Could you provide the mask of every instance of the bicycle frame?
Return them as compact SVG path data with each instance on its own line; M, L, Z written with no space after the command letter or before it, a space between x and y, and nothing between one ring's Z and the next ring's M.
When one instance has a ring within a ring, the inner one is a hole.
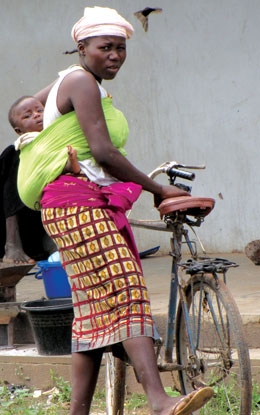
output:
M229 267L237 265L223 258L213 258L205 257L206 253L200 240L194 231L194 227L199 227L213 206L205 202L206 198L188 198L171 198L160 205L159 209L163 216L163 220L144 220L128 219L131 226L146 229L167 232L171 232L170 239L170 254L172 258L169 301L165 341L157 338L155 345L158 371L178 371L179 386L178 390L185 394L201 386L210 386L225 392L225 406L232 414L234 405L239 409L239 415L251 415L251 398L252 382L249 353L243 333L242 320L236 305L226 285L226 272ZM108 408L112 409L108 414L124 414L124 409L125 375L126 365L121 360L118 367L113 366L116 359L112 359L107 364L108 388L110 392L113 388L113 394L108 394ZM166 173L170 179L170 183L186 190L191 188L181 184L175 184L176 176L193 181L195 174L178 169L187 168L205 168L205 166L184 166L174 161L164 163L150 174L151 179L162 173ZM204 256L198 256L196 241L190 239L187 226L194 232L203 252ZM185 242L187 246L191 257L186 262L182 262L182 246ZM212 409L215 414L218 403L217 394L212 403ZM113 372L118 378L111 382ZM176 362L173 356L173 349L176 349ZM218 273L222 273L223 281L219 280ZM235 358L232 350L233 346L237 352ZM228 390L230 381L235 386ZM181 271L185 269L185 278ZM235 399L232 395L235 390Z
M172 234L170 241L171 250L169 254L172 258L169 301L166 330L164 360L160 365L160 370L182 370L183 366L173 363L173 351L176 313L178 300L178 293L185 317L186 324L189 340L190 356L195 356L196 345L193 340L194 327L194 322L190 322L187 304L186 304L184 291L185 285L180 281L179 272L178 272L182 257L182 244L185 243L193 260L198 260L198 256L196 242L190 240L188 230L183 226L186 224L193 230L201 246L203 254L206 253L202 244L193 228L194 226L199 227L204 219L199 217L194 221L188 218L183 212L178 212L173 215L167 215L163 221L157 221L129 219L130 226L153 230L171 232ZM204 169L205 165L199 166L185 166L174 161L164 163L152 172L149 177L154 178L161 173L167 173L170 169L178 172L178 168ZM223 274L224 281L226 284L226 268L220 270ZM185 175L190 173L179 170L184 174L179 176L185 178ZM215 318L216 329L220 333L218 323ZM209 305L212 313L215 312L209 300ZM217 280L217 274L211 271L213 277ZM201 300L199 313L201 313L202 302ZM190 176L189 180L193 180L195 176ZM227 262L231 266L237 266L235 264ZM172 185L175 180L171 180Z
M172 256L171 275L170 286L169 301L167 322L165 344L165 370L169 367L168 363L173 363L172 354L173 349L175 328L175 320L178 296L178 291L185 309L185 303L183 299L184 297L181 292L182 290L178 275L178 268L182 257L181 252L182 242L183 236L193 259L197 259L197 250L193 248L193 244L188 235L188 230L184 228L184 215L177 215L176 220L172 221L169 217L166 223L161 221L149 221L130 219L129 220L130 225L134 227L140 227L146 229L161 231L171 232L172 234L170 241L171 249L170 255ZM188 314L186 311L187 327L189 327L189 335L191 336L190 324L188 324L189 318ZM182 368L175 365L177 370ZM164 370L163 367L160 369Z

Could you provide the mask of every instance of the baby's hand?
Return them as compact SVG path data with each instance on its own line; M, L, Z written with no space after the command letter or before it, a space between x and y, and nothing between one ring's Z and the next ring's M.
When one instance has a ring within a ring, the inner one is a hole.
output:
M70 157L73 153L73 151L71 145L67 145L68 150L68 154Z

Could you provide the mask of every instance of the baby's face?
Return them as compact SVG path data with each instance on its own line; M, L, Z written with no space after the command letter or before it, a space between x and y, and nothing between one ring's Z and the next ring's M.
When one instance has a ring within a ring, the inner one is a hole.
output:
M31 132L35 131L40 132L43 128L43 114L44 108L40 101L34 98L26 98L18 104L14 111L13 118L16 126L15 131L20 135L27 132Z

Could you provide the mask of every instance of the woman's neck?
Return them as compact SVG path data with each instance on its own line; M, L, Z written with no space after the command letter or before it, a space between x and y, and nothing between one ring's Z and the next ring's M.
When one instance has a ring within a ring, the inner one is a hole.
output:
M85 65L83 66L81 63L81 67L86 71L92 74L97 81L101 84L102 80L102 78L101 78L96 75Z

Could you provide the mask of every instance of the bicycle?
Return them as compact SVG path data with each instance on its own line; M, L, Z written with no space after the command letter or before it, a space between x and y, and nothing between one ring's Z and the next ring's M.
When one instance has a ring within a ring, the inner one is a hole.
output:
M129 219L131 226L173 233L170 240L172 263L169 302L165 341L158 339L155 346L159 371L178 371L181 394L187 394L193 389L205 385L214 387L215 394L208 404L200 410L200 415L217 414L250 415L252 387L249 353L243 332L242 321L239 311L229 290L226 285L226 274L229 268L238 265L223 258L208 258L203 246L199 240L204 256L199 256L196 241L190 239L188 229L192 229L201 225L214 206L214 199L200 198L186 196L163 200L158 208L161 216L161 221L138 220ZM124 415L126 363L107 352L106 357L106 381L107 415ZM154 170L149 176L154 179L159 173L164 173L168 176L170 184L178 186L190 192L190 187L181 183L176 183L177 178L189 180L194 180L196 174L186 170L192 169L205 168L205 166L187 166L174 161L165 163ZM183 242L187 245L191 258L181 263ZM177 357L174 361L174 351Z

